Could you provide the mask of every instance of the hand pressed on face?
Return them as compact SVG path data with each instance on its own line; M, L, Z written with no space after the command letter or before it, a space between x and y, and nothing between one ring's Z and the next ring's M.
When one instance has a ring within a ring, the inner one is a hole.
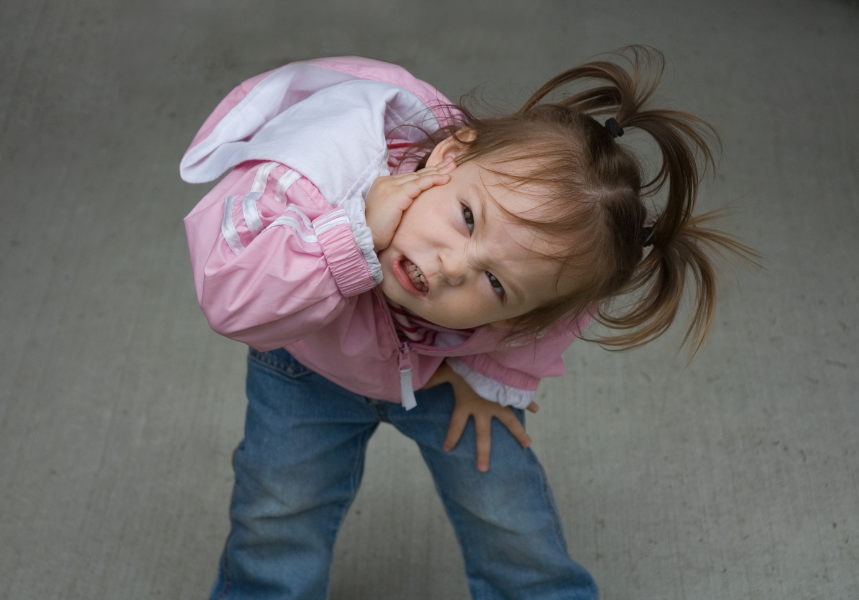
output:
M482 398L456 373L446 363L442 364L424 388L429 388L444 383L451 383L455 396L455 406L443 448L447 451L453 450L458 443L469 419L473 417L475 425L477 454L477 470L486 473L489 469L491 445L491 418L497 418L510 432L523 448L528 448L531 444L531 439L511 409ZM535 414L539 409L537 403L533 401L526 409Z
M456 166L452 159L440 165L426 168L414 173L406 173L398 175L378 177L372 185L367 195L365 212L367 224L373 234L374 250L378 253L388 247L401 220L402 215L422 192L436 185L443 185L451 179L449 174Z

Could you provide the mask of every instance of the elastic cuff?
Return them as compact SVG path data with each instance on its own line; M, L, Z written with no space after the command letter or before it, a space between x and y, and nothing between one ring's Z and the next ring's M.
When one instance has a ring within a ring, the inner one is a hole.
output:
M345 297L357 295L373 288L376 284L365 258L353 235L349 220L343 209L338 209L320 217L313 221L313 226L324 255L341 294Z

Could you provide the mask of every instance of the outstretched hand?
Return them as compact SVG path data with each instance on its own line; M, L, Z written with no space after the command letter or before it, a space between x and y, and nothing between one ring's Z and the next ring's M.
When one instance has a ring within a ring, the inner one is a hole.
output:
M463 378L453 371L445 362L440 367L424 387L429 388L446 382L452 385L455 396L455 406L443 447L448 452L457 446L470 417L474 419L476 435L477 459L477 469L481 472L488 472L491 446L491 418L497 418L510 432L523 448L531 446L531 439L511 409L485 399L478 395ZM535 414L539 409L537 403L533 401L526 409Z
M436 185L446 184L450 179L450 173L457 165L450 159L440 165L423 169L418 172L378 177L371 186L366 199L365 215L367 224L372 232L375 252L380 252L389 246L403 214L422 192Z

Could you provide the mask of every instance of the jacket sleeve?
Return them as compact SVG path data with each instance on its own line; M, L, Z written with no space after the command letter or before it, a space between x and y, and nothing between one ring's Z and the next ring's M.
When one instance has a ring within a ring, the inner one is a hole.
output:
M239 165L206 196L185 219L195 285L198 301L212 329L220 334L262 350L278 348L297 341L329 323L343 311L350 298L372 288L376 283L345 211L331 206L308 180L282 164L270 162L255 162Z

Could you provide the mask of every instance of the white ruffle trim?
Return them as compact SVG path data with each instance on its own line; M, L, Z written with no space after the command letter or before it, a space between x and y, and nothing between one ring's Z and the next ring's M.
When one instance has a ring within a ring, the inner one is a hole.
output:
M449 366L468 383L477 394L486 399L497 403L503 406L510 406L516 408L525 409L534 399L536 392L513 387L485 376L469 367L465 362L458 358L450 357L445 360Z

